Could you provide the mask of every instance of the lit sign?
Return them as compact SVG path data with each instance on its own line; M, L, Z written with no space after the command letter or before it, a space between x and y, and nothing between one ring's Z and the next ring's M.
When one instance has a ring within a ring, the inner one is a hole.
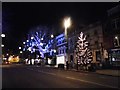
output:
M58 56L57 59L57 64L65 64L65 56Z

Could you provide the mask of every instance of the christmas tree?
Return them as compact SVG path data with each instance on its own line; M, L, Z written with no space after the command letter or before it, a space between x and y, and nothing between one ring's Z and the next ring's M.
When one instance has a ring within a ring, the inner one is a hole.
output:
M78 62L77 61L78 65L86 66L86 68L88 64L91 64L92 58L92 53L88 47L88 41L86 39L86 35L85 35L81 32L79 37L78 38L76 50L76 58Z

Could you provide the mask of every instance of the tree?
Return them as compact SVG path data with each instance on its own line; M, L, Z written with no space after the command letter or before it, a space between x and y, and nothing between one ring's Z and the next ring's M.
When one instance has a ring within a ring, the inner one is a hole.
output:
M88 47L88 41L86 39L86 35L84 35L81 31L79 38L78 36L77 46L75 52L76 50L76 57L78 65L81 65L85 67L86 69L87 67L88 66L86 65L91 64L92 60L92 53Z
M49 52L50 50L51 45L53 44L53 40L50 40L50 32L49 34L50 29L48 27L44 26L38 26L36 29L36 27L31 29L28 34L28 38L26 39L29 39L25 42L24 49L30 52L31 54L32 52L32 56L37 56L34 54L38 54L39 51L40 58L45 58L45 53Z

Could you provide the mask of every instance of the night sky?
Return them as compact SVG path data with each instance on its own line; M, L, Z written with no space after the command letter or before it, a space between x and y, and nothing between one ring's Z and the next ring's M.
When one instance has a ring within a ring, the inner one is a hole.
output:
M46 3L38 2L25 2L19 2L15 3L11 2L6 2L2 3L2 25L3 23L2 30L3 30L2 32L6 34L6 38L3 41L3 43L5 43L6 48L12 50L14 53L14 51L18 51L18 48L20 44L26 36L26 35L32 27L34 27L38 25L44 25L49 27L54 26L58 26L56 27L62 28L62 26L61 24L65 16L70 16L72 19L72 23L77 26L83 23L91 23L96 21L99 20L105 19L107 14L107 10L117 5L118 3L109 2L104 3L106 2L101 3L99 2L95 3L89 2L82 3L84 2L74 3L76 2L68 3L70 2L62 3L56 3L44 2Z

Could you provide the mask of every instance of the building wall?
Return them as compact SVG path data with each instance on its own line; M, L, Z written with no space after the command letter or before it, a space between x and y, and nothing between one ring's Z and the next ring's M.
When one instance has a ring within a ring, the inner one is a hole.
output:
M77 63L76 58L75 52L74 51L76 47L79 34L81 33L79 32L83 32L86 36L87 34L87 40L89 43L89 48L91 49L93 58L93 63L100 63L103 59L102 53L103 55L102 51L103 39L103 31L102 24L100 22L96 22L96 23L91 24L79 30L76 31L78 32L75 32L70 35L69 36L68 45L69 43L68 47L69 45L69 61L71 61L71 60L70 56L73 55L74 63ZM100 51L98 52L100 52L100 60L95 59L97 58L96 52Z
M108 37L105 37L105 41L109 40L108 41L108 44L107 42L105 47L108 49L119 47L120 47L120 5L116 5L118 6L112 8L107 11L108 13L108 17L105 29L104 33L105 34L103 35ZM110 43L112 44L109 44ZM110 47L107 47L108 46Z
M116 5L118 6L112 8L107 11L108 12L108 16L106 26L105 24L106 28L105 26L104 36L108 36L103 39L109 43L106 43L105 46L106 48L109 52L109 60L112 66L120 66L120 5Z
M67 50L66 45L67 43L65 39L65 35L63 33L59 35L56 37L56 47L57 53L56 57L59 58L60 57L64 57L64 64L66 65L67 58L66 57L67 53L66 55L66 48ZM57 61L58 63L58 60Z

